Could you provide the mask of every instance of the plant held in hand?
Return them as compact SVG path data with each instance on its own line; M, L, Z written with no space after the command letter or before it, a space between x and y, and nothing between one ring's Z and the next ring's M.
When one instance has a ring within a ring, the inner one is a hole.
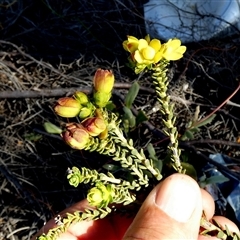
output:
M113 206L117 204L127 205L133 203L136 199L137 192L149 186L151 182L155 182L162 180L162 161L158 159L151 143L148 147L149 153L149 157L146 156L144 150L135 147L133 140L124 134L125 129L121 119L132 120L131 116L130 108L135 97L139 89L138 85L134 86L129 94L124 107L125 116L121 117L121 114L114 112L108 108L111 99L114 82L114 74L110 70L97 69L93 79L93 93L88 96L84 93L80 92L76 92L73 97L64 98L58 99L55 111L59 116L69 118L76 117L77 121L67 123L64 130L60 132L63 139L70 147L75 149L96 152L110 157L119 164L121 168L127 175L115 177L112 173L100 173L94 169L72 167L72 169L68 169L67 175L70 185L77 187L82 183L91 185L87 195L87 200L94 210L87 210L84 212L76 212L62 217L61 224L47 233L40 236L37 240L56 240L60 233L65 232L69 225L76 222L87 220L92 220L103 218L113 210ZM168 154L170 157L172 166L177 172L181 173L185 172L180 160L181 151L178 145L178 132L175 125L176 121L176 117L174 113L174 105L170 100L168 93L168 89L169 81L167 75L169 61L173 61L178 60L183 57L186 47L181 45L180 39L171 39L166 43L162 43L157 39L150 39L148 34L144 39L138 39L133 36L128 36L126 41L123 42L123 48L130 53L129 58L129 64L137 74L145 71L149 71L153 80L157 97L161 107L162 120L164 125L164 133L169 137ZM206 222L203 215L203 225L206 226ZM134 126L135 121L130 126Z

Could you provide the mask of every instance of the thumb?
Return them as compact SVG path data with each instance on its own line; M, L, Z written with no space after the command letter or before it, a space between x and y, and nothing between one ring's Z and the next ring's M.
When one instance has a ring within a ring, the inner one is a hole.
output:
M144 202L133 222L128 229L124 236L123 240L132 240L136 239L147 240L164 240L175 239L173 240L182 239L198 239L198 236L202 211L202 198L199 186L191 177L181 174L173 174L155 187Z

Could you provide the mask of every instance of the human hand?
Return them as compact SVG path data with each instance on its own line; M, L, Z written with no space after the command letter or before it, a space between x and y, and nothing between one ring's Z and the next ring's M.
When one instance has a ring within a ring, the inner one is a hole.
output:
M223 217L213 217L215 208L213 198L205 191L200 189L196 182L187 175L179 174L173 174L167 178L155 187L148 196L134 219L124 217L116 215L95 221L84 221L71 225L66 233L61 234L58 240L133 240L140 239L144 240L185 239L209 240L218 238L205 237L199 235L200 221L203 209L208 220L214 218L223 226L227 225L229 230L239 234L239 230L235 224L229 220ZM60 216L67 212L84 211L84 209L89 208L88 202L84 200L61 212ZM49 230L55 225L54 220L51 220L40 230L37 236Z

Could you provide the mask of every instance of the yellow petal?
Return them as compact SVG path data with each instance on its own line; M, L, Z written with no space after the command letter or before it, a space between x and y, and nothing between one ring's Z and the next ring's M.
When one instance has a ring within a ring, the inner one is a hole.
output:
M152 47L148 46L146 48L142 49L141 53L142 53L143 58L146 60L152 60L154 57L156 52L155 51Z
M132 42L124 41L123 44L123 48L127 51L131 53L132 53L137 50L138 46L138 42L136 43L137 42Z
M135 37L131 36L128 36L128 39L123 42L123 48L127 51L131 53L135 51L136 49L137 51L138 45L139 40Z
M169 60L175 61L173 60L178 60L183 57L183 53L186 51L186 47L185 46L181 46L181 41L178 39L171 39L165 44L164 45L165 50L164 48L163 56L165 59L171 61Z
M167 48L177 49L177 48L181 46L181 41L178 39L170 39L166 44Z
M155 62L153 63L158 63L162 58L163 57L163 53L159 51L159 52L156 53L153 60Z
M165 57L165 59L170 61L171 59L171 61L178 60L183 57L183 55L177 52L174 52L169 55Z
M148 47L148 44L146 40L144 39L140 39L139 41L138 50L140 51L144 48Z
M140 52L139 51L138 49L137 51L135 51L134 55L134 59L139 63L143 63L143 59L144 60Z
M123 43L123 46L124 50L129 51L128 48L127 43L128 45L128 41L126 39Z
M135 42L139 41L138 40L136 37L132 36L129 36L128 34L127 38L128 36L128 41Z
M160 50L161 46L161 42L157 39L155 39L151 40L151 42L149 43L149 47L150 45L156 52Z
M185 47L187 46L180 46L177 50L178 52L183 54L184 53L185 53L187 48Z
M145 40L149 43L150 42L150 38L149 33L147 36L146 34Z

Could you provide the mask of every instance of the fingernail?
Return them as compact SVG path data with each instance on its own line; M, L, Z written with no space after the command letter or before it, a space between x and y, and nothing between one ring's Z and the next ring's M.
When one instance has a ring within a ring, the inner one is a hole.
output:
M182 222L187 222L190 218L196 206L197 202L197 198L199 197L198 188L197 184L189 177L181 174L175 174L164 180L164 181L158 190L155 201L158 206L169 216L177 221Z

